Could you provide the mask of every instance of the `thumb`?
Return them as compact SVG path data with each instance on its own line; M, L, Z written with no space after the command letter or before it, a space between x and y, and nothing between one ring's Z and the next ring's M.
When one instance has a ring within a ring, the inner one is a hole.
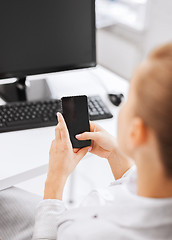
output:
M92 147L90 146L88 147L86 147L79 150L76 154L76 159L78 163L86 154L88 152L92 150Z
M97 140L98 136L98 132L84 132L84 133L76 135L75 137L79 140Z

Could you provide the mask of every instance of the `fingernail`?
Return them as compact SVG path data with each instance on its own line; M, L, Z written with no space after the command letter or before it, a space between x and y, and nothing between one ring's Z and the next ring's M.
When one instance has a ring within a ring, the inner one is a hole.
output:
M88 150L89 153L92 149L92 147L89 147Z
M81 134L79 134L75 136L78 140L81 136Z
M60 112L57 112L57 116L59 119L60 116Z

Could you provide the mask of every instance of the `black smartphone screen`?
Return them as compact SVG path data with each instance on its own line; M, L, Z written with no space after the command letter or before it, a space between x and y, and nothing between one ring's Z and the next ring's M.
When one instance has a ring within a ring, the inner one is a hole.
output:
M90 131L90 127L89 122L88 113L87 96L83 95L81 96L63 97L62 100L62 106L63 116L64 118L69 132L70 138L73 148L81 148L92 145L91 144L91 140L77 140L75 137L75 135L88 131Z

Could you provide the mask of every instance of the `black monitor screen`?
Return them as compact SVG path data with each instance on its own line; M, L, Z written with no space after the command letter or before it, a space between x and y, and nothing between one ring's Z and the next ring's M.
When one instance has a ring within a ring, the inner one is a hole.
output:
M19 77L27 75L51 72L91 66L95 66L95 4L94 0L1 0L0 3L0 78L15 77Z

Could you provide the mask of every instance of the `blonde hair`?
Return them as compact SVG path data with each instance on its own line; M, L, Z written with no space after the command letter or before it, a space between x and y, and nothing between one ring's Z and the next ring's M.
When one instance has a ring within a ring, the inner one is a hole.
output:
M139 115L140 115L147 126L151 127L155 133L158 145L160 156L161 157L166 174L170 177L172 177L172 43L168 43L152 51L148 57L145 63L144 63L146 67L144 73L142 69L142 74L139 75L140 78L136 87L136 93L138 96L137 110Z

